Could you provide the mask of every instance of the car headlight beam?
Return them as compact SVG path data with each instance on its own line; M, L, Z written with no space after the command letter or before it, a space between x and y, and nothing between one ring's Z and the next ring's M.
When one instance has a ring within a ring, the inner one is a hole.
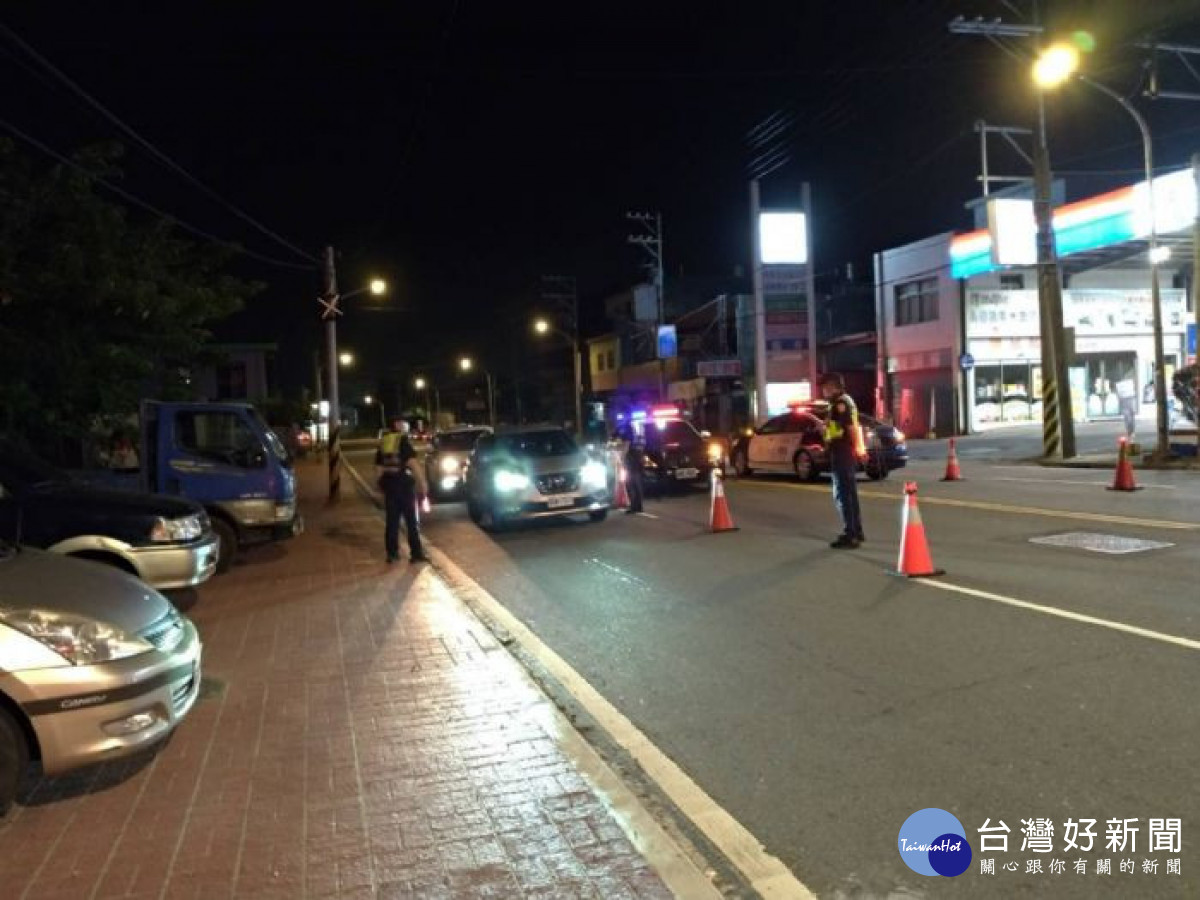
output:
M460 466L459 460L453 457L446 456L440 460L439 467L442 473L449 475L458 473Z
M160 518L156 519L150 530L149 538L152 542L159 543L187 542L198 539L204 532L203 524L199 515L191 515L172 519Z
M601 463L593 460L586 463L581 470L581 482L585 487L593 489L604 489L607 485L608 475L606 467Z
M506 493L521 491L527 489L531 483L529 477L523 473L502 469L494 473L493 482L497 490Z

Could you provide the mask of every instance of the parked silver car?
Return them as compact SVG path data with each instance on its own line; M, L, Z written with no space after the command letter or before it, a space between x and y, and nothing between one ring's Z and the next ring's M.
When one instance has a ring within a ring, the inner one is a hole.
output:
M118 570L0 542L0 813L9 807L30 760L40 760L44 773L53 775L80 766L122 757L165 737L191 709L199 692L202 645L195 627L159 593L137 579Z

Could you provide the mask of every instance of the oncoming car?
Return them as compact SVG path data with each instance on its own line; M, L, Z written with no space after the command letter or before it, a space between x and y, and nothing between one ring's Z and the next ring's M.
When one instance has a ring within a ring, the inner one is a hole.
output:
M481 437L492 433L492 429L482 426L464 426L439 432L433 438L431 447L425 456L426 478L433 498L437 500L447 499L462 494L465 466L476 443Z
M0 814L10 805L29 761L37 759L48 776L124 756L165 738L190 711L198 695L201 678L201 642L195 627L156 590L120 571L0 541Z
M828 416L828 404L821 401L795 405L788 413L773 417L749 435L742 436L734 445L732 452L732 464L739 475L746 476L756 473L794 474L799 481L813 481L830 468L824 443L825 421ZM867 457L860 465L860 470L873 480L885 479L891 471L907 465L908 453L905 435L897 428L860 413L859 420L867 450Z
M529 427L480 437L475 445L466 474L467 511L474 522L488 529L501 527L509 522L559 516L586 515L593 523L606 519L610 503L607 467L581 449L564 429L551 427Z

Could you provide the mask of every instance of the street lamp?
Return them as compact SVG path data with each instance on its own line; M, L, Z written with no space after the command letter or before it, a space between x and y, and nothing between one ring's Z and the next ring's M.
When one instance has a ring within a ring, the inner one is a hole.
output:
M338 358L339 364L343 367L349 367L353 365L355 361L355 357L353 353L348 351L344 351L339 354Z
M489 370L484 369L482 370L486 380L489 420L491 426L494 430L496 424L493 378ZM470 373L474 367L474 361L469 357L462 357L459 361L459 368L464 373Z
M573 360L575 425L576 431L583 438L582 394L581 350L577 326L571 335L555 327L547 320L539 317L533 324L534 331L539 335L545 335L552 332L564 338L571 347Z
M1133 118L1142 135L1149 226L1148 247L1155 360L1155 392L1157 435L1156 455L1163 460L1169 453L1169 424L1165 378L1164 340L1158 266L1167 259L1158 245L1154 190L1153 144L1148 123L1142 114L1119 92L1078 72L1080 58L1077 50L1068 44L1055 44L1039 56L1033 67L1034 81L1041 90L1049 90L1062 85L1074 77L1114 100Z

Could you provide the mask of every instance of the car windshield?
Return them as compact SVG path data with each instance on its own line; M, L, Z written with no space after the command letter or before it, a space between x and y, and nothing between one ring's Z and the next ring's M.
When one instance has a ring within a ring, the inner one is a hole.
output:
M495 449L517 456L545 457L569 455L578 451L574 440L563 430L546 430L546 431L524 432L497 436L495 440Z
M291 464L291 455L275 431L269 428L259 412L255 409L251 414L266 436L266 443L277 459L286 466Z
M472 449L479 438L485 432L481 430L473 430L469 431L451 432L438 434L434 439L434 446L436 450L457 451L468 451Z
M71 479L66 473L33 457L23 454L6 455L0 457L0 480L9 485L31 488L68 484Z
M652 426L648 424L646 430L648 438L648 443L677 444L694 443L700 439L700 435L690 423L678 420L668 420L654 423Z

